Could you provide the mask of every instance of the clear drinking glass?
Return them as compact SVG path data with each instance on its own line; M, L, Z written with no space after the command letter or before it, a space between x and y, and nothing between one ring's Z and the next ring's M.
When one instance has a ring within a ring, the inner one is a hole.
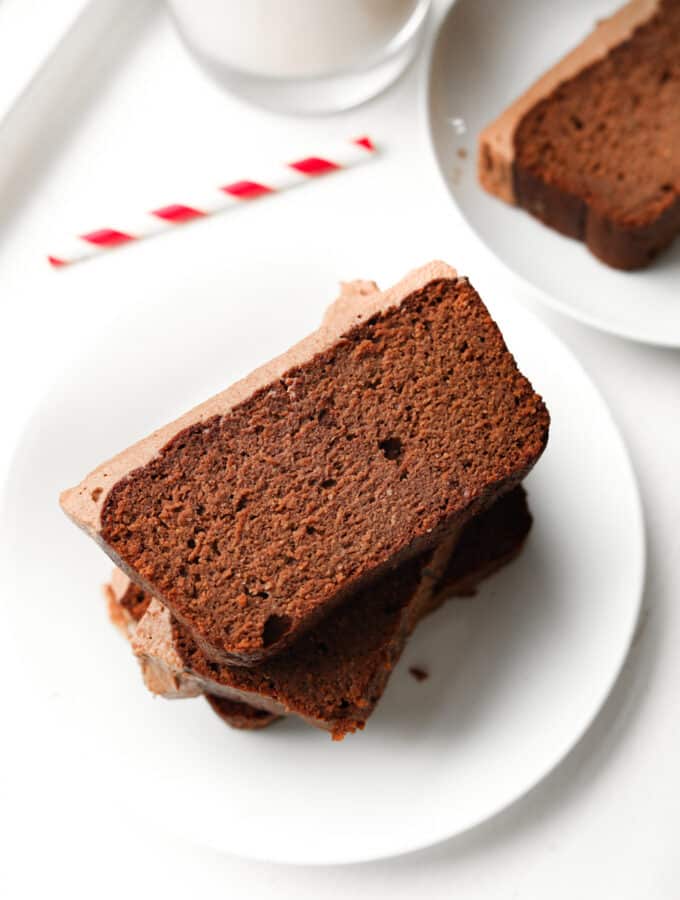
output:
M177 26L185 43L197 60L228 88L248 101L278 111L302 114L319 114L350 108L371 98L391 84L412 60L420 47L431 0L167 0Z

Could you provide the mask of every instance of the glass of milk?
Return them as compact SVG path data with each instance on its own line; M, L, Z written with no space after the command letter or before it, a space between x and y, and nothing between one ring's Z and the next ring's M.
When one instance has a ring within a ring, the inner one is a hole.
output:
M196 58L227 87L247 100L274 110L303 114L325 113L349 108L367 100L383 90L397 78L413 58L420 45L431 0L167 0L181 36Z

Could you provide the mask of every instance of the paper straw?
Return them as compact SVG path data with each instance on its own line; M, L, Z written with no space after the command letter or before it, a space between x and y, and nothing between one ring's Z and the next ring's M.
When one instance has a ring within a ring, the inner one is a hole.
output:
M251 178L234 181L174 203L167 204L142 215L136 222L131 220L120 227L103 227L73 237L47 257L53 267L62 267L130 243L171 230L180 225L228 210L232 210L244 204L312 181L319 177L360 164L373 157L376 148L370 138L364 136L326 148L324 152L303 157Z

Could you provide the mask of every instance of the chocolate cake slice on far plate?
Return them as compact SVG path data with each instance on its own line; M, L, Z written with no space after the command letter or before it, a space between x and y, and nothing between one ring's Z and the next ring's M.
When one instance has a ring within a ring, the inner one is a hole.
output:
M592 253L604 262L619 269L637 269L648 265L680 232L680 0L632 0L612 16L598 23L592 33L534 84L479 135L479 178L483 188L505 201L519 205L556 230L585 242Z

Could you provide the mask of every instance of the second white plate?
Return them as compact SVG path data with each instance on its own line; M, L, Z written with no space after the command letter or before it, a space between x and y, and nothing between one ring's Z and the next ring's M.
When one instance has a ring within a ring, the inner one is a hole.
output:
M625 658L638 613L644 565L643 529L637 490L624 445L599 394L572 355L549 330L517 304L487 298L520 365L546 399L553 418L549 447L527 482L535 525L522 557L488 582L474 601L452 602L419 628L366 730L335 745L327 735L290 719L260 733L240 733L224 727L202 700L165 702L146 693L129 648L107 621L99 586L111 572L109 560L61 514L57 494L109 455L223 386L316 325L340 275L371 274L348 256L340 265L315 245L316 267L291 265L299 235L279 231L279 241L255 242L244 227L218 277L195 262L187 288L147 280L148 301L90 344L91 351L58 380L36 413L18 449L8 485L0 546L9 556L0 569L0 601L5 638L17 645L23 698L31 697L20 729L24 758L14 777L18 793L29 792L49 809L96 825L101 816L148 822L232 853L265 860L312 864L368 860L414 850L468 829L514 801L552 769L582 735L608 693ZM97 302L116 303L122 289L115 279L99 279ZM376 262L377 276L396 266L390 243ZM413 664L427 667L431 678L419 684L407 672Z
M478 132L592 29L596 21L620 7L622 0L547 0L539 5L533 0L457 0L446 15L434 46L429 76L428 105L429 130L440 172L461 214L489 249L518 276L534 287L539 298L566 314L602 330L647 343L680 348L680 238L647 269L626 274L607 267L590 254L582 243L559 235L523 211L505 204L483 192L476 179L476 148Z

